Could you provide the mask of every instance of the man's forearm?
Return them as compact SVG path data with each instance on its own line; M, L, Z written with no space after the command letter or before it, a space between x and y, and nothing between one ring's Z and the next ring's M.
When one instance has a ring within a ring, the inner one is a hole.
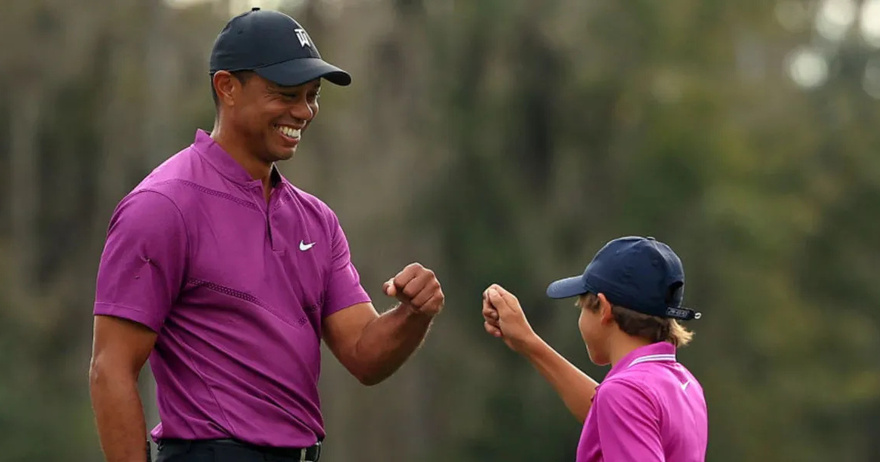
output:
M146 427L141 400L137 388L136 378L112 377L97 372L93 369L90 375L90 392L101 445L107 462L144 462L146 458Z
M557 392L569 410L579 421L583 423L591 406L593 397L598 383L584 373L572 364L541 339L536 337L522 353L551 385Z
M428 331L433 317L415 312L407 306L399 305L372 321L365 327L356 347L356 355L361 366L361 373L357 375L363 384L372 385L380 382L392 374L416 351L423 341Z

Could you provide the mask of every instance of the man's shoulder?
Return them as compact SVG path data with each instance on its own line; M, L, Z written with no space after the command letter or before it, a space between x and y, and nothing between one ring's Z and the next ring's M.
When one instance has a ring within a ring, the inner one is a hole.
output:
M335 217L335 213L331 207L326 202L315 195L300 188L287 181L285 184L290 194L294 200L305 208L306 208L325 217Z
M174 202L178 202L183 199L195 189L206 187L201 185L205 182L203 177L205 172L210 170L204 168L196 150L191 145L172 155L155 168L136 186L132 189L129 195L133 195L146 191L151 191L164 195Z

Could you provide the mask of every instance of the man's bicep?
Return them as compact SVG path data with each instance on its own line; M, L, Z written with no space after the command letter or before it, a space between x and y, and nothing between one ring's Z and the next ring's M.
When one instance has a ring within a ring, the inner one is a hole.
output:
M165 317L178 296L184 277L187 255L187 234L181 213L170 199L158 193L144 191L130 196L123 200L113 215L98 270L94 314L125 318L142 324L157 332L161 329Z
M665 460L660 434L660 423L655 404L648 394L638 386L624 381L614 380L602 384L593 404L597 419L601 447L605 459L626 462L652 462Z
M157 333L145 325L125 319L112 316L97 315L94 319L93 368L102 371L110 371L125 372L136 376L146 361L156 342Z
M331 351L344 366L350 370L354 367L356 345L365 327L379 316L372 304L368 302L358 304L339 310L323 319L323 339Z

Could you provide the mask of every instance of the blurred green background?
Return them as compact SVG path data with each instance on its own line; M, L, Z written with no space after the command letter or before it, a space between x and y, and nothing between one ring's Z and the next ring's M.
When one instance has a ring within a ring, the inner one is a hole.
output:
M397 375L373 389L362 387L327 353L321 384L328 436L324 461L573 461L580 427L530 365L481 330L480 291L497 282L518 294L535 329L576 364L600 380L608 370L590 365L576 327L577 310L569 303L546 300L542 291L554 277L579 273L601 244L623 234L653 235L680 253L688 275L686 303L703 311L694 342L679 355L703 383L710 411L709 461L880 461L880 155L880 0L624 0L313 0L307 1L9 0L0 13L0 461L101 461L87 390L95 273L112 207L152 168L191 142L196 128L211 129L213 118L206 61L214 38L228 18L254 5L280 8L304 23L325 58L353 73L353 86L324 88L321 111L296 156L281 168L294 183L324 199L341 217L365 285L381 310L393 304L381 295L380 283L414 260L438 271L448 304L422 349ZM142 381L146 395L154 393L147 370ZM148 426L159 419L149 403Z

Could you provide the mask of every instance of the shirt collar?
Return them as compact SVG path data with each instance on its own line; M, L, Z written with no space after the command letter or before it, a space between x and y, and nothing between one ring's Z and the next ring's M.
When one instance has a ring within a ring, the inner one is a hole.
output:
M222 147L212 138L208 132L198 129L196 133L193 148L225 177L234 182L246 186L256 186L261 185L261 181L253 179L247 171ZM271 174L271 184L275 187L285 182L285 180L278 170L277 166L273 163Z
M668 342L662 341L637 348L628 354L617 363L612 368L606 376L606 379L616 374L637 364L648 362L676 362L676 350L675 346Z

